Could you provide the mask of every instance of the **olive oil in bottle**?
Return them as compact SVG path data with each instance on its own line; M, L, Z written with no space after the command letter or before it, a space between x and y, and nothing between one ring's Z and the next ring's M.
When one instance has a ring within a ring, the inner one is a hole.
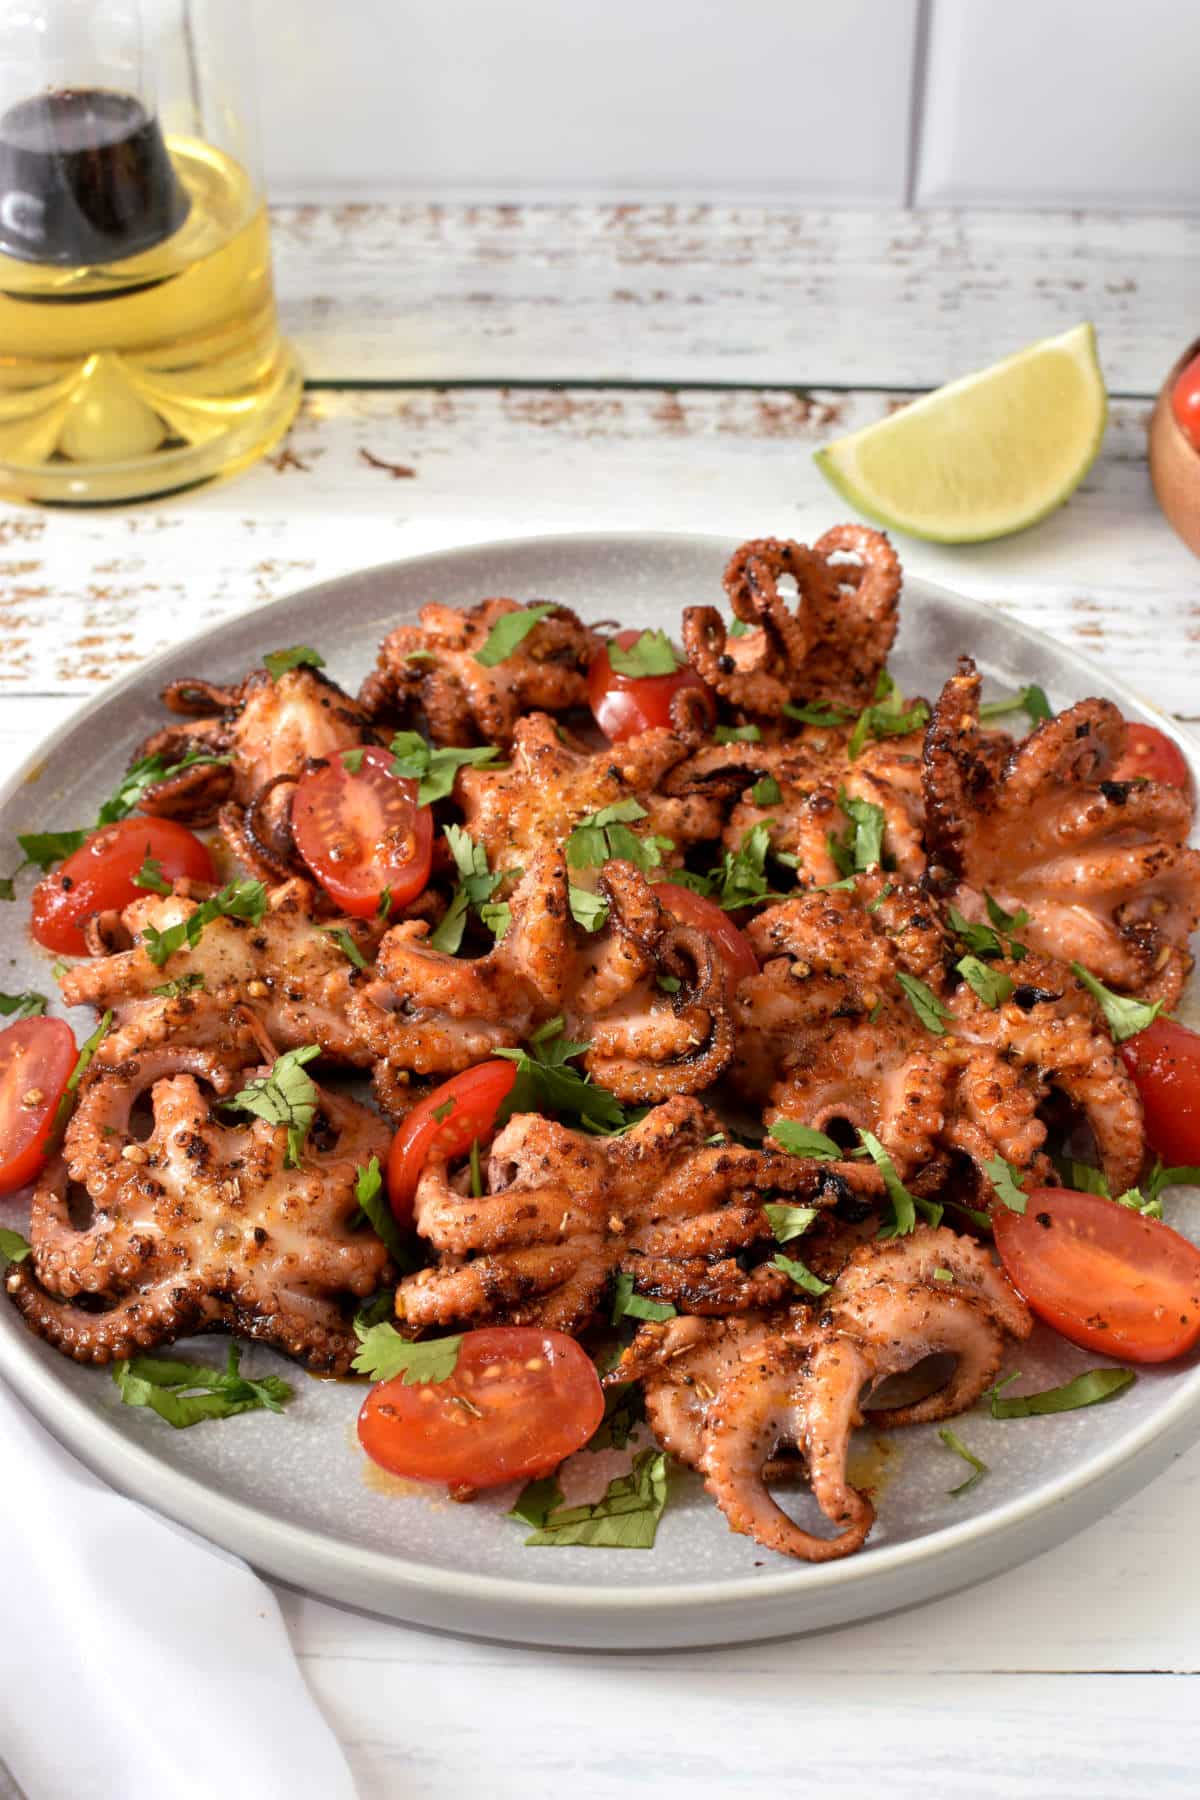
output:
M0 492L17 498L76 503L113 502L168 492L245 465L283 435L301 395L298 368L277 327L265 206L249 175L230 154L192 136L164 136L157 120L133 95L101 89L59 89L24 99L0 116Z

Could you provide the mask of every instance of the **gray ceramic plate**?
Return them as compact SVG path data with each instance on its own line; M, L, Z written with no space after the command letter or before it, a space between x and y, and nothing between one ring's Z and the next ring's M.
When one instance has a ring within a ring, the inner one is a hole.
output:
M956 1423L963 1438L991 1466L987 1478L961 1500L947 1494L966 1472L928 1427L862 1442L858 1476L876 1487L880 1519L863 1554L821 1567L795 1566L730 1533L693 1476L679 1476L653 1552L525 1549L522 1528L504 1517L508 1492L463 1507L379 1480L355 1447L359 1386L296 1377L297 1397L283 1418L257 1413L175 1434L148 1412L122 1409L107 1374L71 1365L26 1333L15 1313L0 1302L0 1371L54 1433L111 1482L275 1575L320 1594L412 1622L523 1642L625 1649L708 1644L829 1627L937 1595L1000 1571L1067 1537L1145 1483L1200 1432L1200 1366L1148 1370L1118 1400L1077 1413L996 1423L979 1411ZM610 534L498 542L363 572L253 611L159 657L107 691L41 747L0 799L0 844L26 829L78 825L115 786L133 746L160 717L155 695L168 676L236 677L269 649L301 641L321 647L336 678L356 688L383 633L431 598L462 604L488 594L557 597L589 617L674 628L681 605L713 597L730 544L716 538ZM894 669L906 692L934 693L959 652L968 649L1001 689L1039 680L1057 706L1095 692L1113 696L1131 716L1149 718L1178 738L1199 778L1200 755L1172 724L1106 672L996 613L913 579L907 586ZM1026 1387L1049 1386L1098 1361L1042 1331L1018 1355ZM5 989L30 984L54 991L46 958L29 944L20 904L2 918ZM621 1463L609 1454L577 1457L567 1495L592 1497ZM1200 1193L1177 1193L1169 1203L1171 1220L1200 1242ZM267 1351L250 1350L246 1367L287 1369ZM21 1225L20 1212L7 1203L3 1222ZM209 1339L192 1347L207 1356L221 1349Z

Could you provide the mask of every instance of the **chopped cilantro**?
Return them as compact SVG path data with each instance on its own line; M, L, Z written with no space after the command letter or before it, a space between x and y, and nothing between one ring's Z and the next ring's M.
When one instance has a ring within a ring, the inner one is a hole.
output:
M757 743L761 741L761 729L754 723L737 726L718 725L714 731L714 742L720 745L727 745L740 742Z
M945 1427L938 1430L938 1436L946 1446L970 1466L973 1472L966 1480L948 1491L950 1497L959 1497L970 1491L988 1471L988 1466L972 1452L968 1448L951 1428Z
M330 936L350 962L359 970L366 970L369 965L348 929L344 927L323 927L326 934Z
M778 782L773 775L765 775L751 787L751 798L757 806L769 807L779 804L782 799L782 791Z
M1005 1159L998 1154L983 1164L985 1172L992 1183L997 1197L1013 1212L1023 1215L1026 1211L1027 1197L1021 1185L1021 1172Z
M278 681L283 674L298 667L323 668L326 660L315 650L303 644L265 654L263 658L263 665L273 681Z
M1119 1044L1145 1030L1157 1017L1163 1006L1162 1000L1149 1004L1117 994L1105 986L1081 964L1073 961L1070 965L1074 973L1097 1001L1113 1038L1114 1043Z
M239 1345L231 1341L225 1370L180 1360L141 1356L114 1364L112 1377L124 1405L149 1408L175 1429L184 1429L204 1420L228 1418L248 1411L263 1410L280 1413L295 1391L288 1382L275 1375L255 1379L241 1374Z
M609 905L601 896L570 883L568 889L569 908L573 919L586 931L595 932L606 924L609 914Z
M798 704L791 702L784 702L781 709L783 714L790 719L798 722L827 727L845 725L853 717L852 713L821 703Z
M352 749L343 752L341 758L343 768L349 773L357 775L361 770L365 755L365 749L360 747Z
M24 1261L31 1253L32 1246L18 1231L5 1227L0 1227L0 1261L7 1263Z
M915 1229L917 1212L932 1226L940 1224L943 1210L941 1206L922 1197L911 1194L900 1180L890 1156L876 1136L869 1131L860 1129L859 1134L863 1147L880 1170L891 1205L891 1214L878 1234L881 1239L910 1234Z
M610 665L614 673L631 678L660 677L675 674L681 665L673 646L665 633L660 630L644 630L629 648L623 648L615 639L608 642L607 649Z
M1002 970L994 969L974 955L965 955L955 965L957 970L983 1003L993 1009L997 1008L1009 998L1014 990L1014 981Z
M838 805L851 824L852 830L842 842L840 852L834 848L836 840L830 837L829 847L840 873L845 876L864 871L882 862L885 815L881 805L849 795L843 786L838 793Z
M979 708L979 719L1000 717L1023 709L1033 724L1049 720L1054 716L1045 692L1038 684L1031 684L1022 688L1015 694L981 704Z
M132 879L135 887L156 892L162 895L170 895L173 891L172 883L164 877L161 861L150 855L148 848L142 864Z
M46 996L34 990L27 990L16 994L0 993L0 1016L22 1018L43 1015L46 1011L48 1003Z
M818 1209L814 1207L805 1207L782 1203L765 1203L763 1209L776 1242L782 1244L802 1235L807 1231L818 1216Z
M647 817L647 810L637 799L630 798L612 804L582 819L567 837L565 845L566 861L571 868L596 867L613 858L630 861L644 873L661 865L663 851L675 848L672 840L656 835L639 836L629 829L629 825Z
M463 828L451 824L443 831L460 877L448 910L428 940L431 947L447 954L455 954L460 948L468 915L472 907L482 916L483 908L490 903L497 888L507 879L519 877L523 871L519 868L490 872L485 847L475 842Z
M352 1222L352 1227L367 1222L386 1247L393 1262L402 1273L409 1273L416 1267L416 1261L409 1246L405 1243L388 1200L383 1191L383 1177L378 1157L373 1154L366 1166L356 1165L355 1195L361 1212Z
M260 881L241 879L228 884L193 910L185 920L162 931L151 925L145 926L141 934L142 945L154 965L161 968L175 952L186 947L189 951L197 944L206 926L218 917L242 918L258 925L267 910L266 885Z
M877 678L874 699L859 715L847 744L847 758L853 762L865 746L868 736L877 738L907 734L923 727L930 717L928 704L920 699L907 709L894 681L884 668Z
M538 603L501 616L491 628L484 644L475 655L475 660L482 666L490 668L502 663L513 653L540 622L558 610L557 603Z
M44 870L70 856L83 845L89 834L86 830L65 830L18 835L18 840L24 859L22 867L32 865Z
M950 1016L942 1002L927 984L906 972L898 971L896 977L897 981L921 1023L934 1035L945 1035L944 1019Z
M991 1416L995 1419L1021 1418L1074 1410L1111 1399L1135 1382L1136 1374L1132 1369L1104 1367L1086 1371L1060 1386L1032 1394L1001 1398L999 1384L989 1391Z
M387 886L382 891L376 912L376 916L383 921L387 920L392 909L393 899L391 886Z
M789 1118L775 1119L766 1136L789 1154L823 1160L841 1160L846 1154L832 1138L820 1131Z
M656 1301L636 1293L633 1274L619 1273L615 1281L612 1323L617 1326L626 1316L653 1322L662 1322L676 1315L676 1308L672 1303Z
M285 1126L287 1138L285 1167L299 1167L301 1153L319 1101L319 1091L303 1067L320 1054L320 1045L311 1044L289 1050L277 1058L269 1074L255 1079L231 1098L220 1103L224 1108L248 1113L264 1120L273 1126Z
M113 1015L112 1010L106 1010L97 1027L80 1048L76 1061L57 1106L49 1135L51 1141L56 1140L67 1123L74 1105L74 1098L83 1077L91 1063L96 1052L111 1026Z
M588 1043L571 1041L562 1036L562 1018L550 1021L531 1036L528 1049L496 1049L495 1056L516 1062L517 1076L497 1115L498 1127L516 1113L545 1111L578 1119L585 1127L605 1131L623 1130L629 1122L623 1107L614 1095L579 1074L568 1062L588 1048Z
M532 1481L526 1484L506 1516L537 1530L542 1529L553 1512L562 1505L564 1496L556 1475L550 1475Z
M638 1454L629 1473L611 1480L603 1497L594 1503L567 1508L557 1507L545 1515L544 1522L524 1541L528 1547L576 1546L647 1550L653 1548L657 1527L666 1503L668 1490L667 1463L665 1453L649 1448Z
M451 795L457 773L462 767L491 765L497 762L500 752L492 745L472 747L433 747L416 731L406 730L394 735L390 747L393 754L392 773L418 782L417 804L430 805Z
M404 1385L438 1384L450 1378L456 1367L463 1334L414 1342L403 1337L387 1322L365 1327L356 1319L353 1326L360 1345L352 1364L353 1369L375 1381L388 1380L402 1374Z
M825 1282L816 1275L802 1262L777 1252L771 1266L787 1275L794 1285L813 1296L818 1297L828 1292L831 1284Z
M180 998L192 992L205 989L205 977L202 972L192 971L170 980L151 989L153 995L170 998Z

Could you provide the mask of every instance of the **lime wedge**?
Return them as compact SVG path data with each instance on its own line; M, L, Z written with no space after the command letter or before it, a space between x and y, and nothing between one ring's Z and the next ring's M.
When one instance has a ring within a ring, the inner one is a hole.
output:
M1064 502L1077 487L1098 453L1106 425L1107 403L1092 324L1086 322L1057 337L1044 339L985 369L955 381L918 400L879 423L834 441L815 453L816 463L835 488L857 509L886 526L920 538L952 543L992 539L1032 525Z

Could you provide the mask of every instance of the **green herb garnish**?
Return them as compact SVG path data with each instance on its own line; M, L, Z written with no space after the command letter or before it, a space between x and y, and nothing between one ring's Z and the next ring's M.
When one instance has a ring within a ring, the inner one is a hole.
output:
M277 1375L254 1379L240 1373L240 1353L238 1343L231 1341L225 1370L180 1360L141 1356L116 1363L111 1374L124 1405L149 1408L175 1429L184 1429L204 1420L228 1418L248 1411L263 1410L279 1413L293 1396L292 1386Z
M915 977L899 970L896 976L897 981L921 1023L934 1035L945 1035L944 1019L950 1016L949 1012L927 984Z
M142 947L156 967L163 967L171 956L185 947L190 951L198 942L206 926L219 917L240 918L259 924L267 911L267 890L262 881L240 879L228 884L198 906L182 921L161 931L148 923L141 932Z
M362 1328L356 1319L354 1326L360 1345L352 1364L353 1369L375 1381L390 1380L402 1374L404 1385L438 1384L447 1380L455 1371L463 1334L414 1342L404 1338L388 1322Z
M465 766L479 767L497 763L500 752L492 745L472 747L434 747L415 731L405 730L393 735L390 748L393 754L392 773L418 782L417 804L429 805L446 798L451 794L458 771Z
M1003 970L995 969L974 955L965 955L955 965L957 970L984 1004L995 1009L1009 999L1014 990L1014 982Z
M1035 724L1049 720L1054 716L1047 697L1043 689L1038 684L1029 684L1015 694L981 704L979 708L979 719L998 717L1017 711L1025 711L1031 722Z
M795 1286L815 1297L819 1297L830 1290L830 1284L822 1280L816 1275L802 1262L777 1253L773 1259L772 1266L787 1275Z
M17 994L0 993L0 1016L21 1018L44 1015L48 1005L47 997L37 991L27 990Z
M557 1507L545 1515L542 1523L525 1542L528 1547L577 1546L647 1550L653 1547L658 1523L666 1504L668 1488L666 1455L661 1451L646 1449L635 1458L631 1471L610 1481L603 1498L591 1504L567 1508Z
M231 1098L220 1103L224 1108L248 1113L264 1120L273 1126L285 1126L287 1135L285 1167L293 1168L299 1166L303 1146L319 1102L319 1091L302 1066L321 1054L320 1045L311 1044L290 1050L278 1057L268 1075L256 1078Z
M1073 961L1070 966L1077 977L1097 1001L1113 1038L1114 1043L1119 1044L1145 1030L1158 1016L1164 1002L1160 1000L1150 1004L1116 994L1105 986L1081 964Z
M273 682L278 681L283 674L298 667L323 668L326 660L316 650L304 645L298 645L263 655L263 664Z
M506 661L540 622L558 610L557 603L539 603L502 615L493 625L484 644L475 655L476 662L485 667L490 668Z
M832 1138L820 1131L789 1118L779 1118L770 1126L767 1137L789 1154L823 1160L842 1160L846 1153Z
M571 868L597 867L610 859L628 860L644 873L661 865L663 851L674 849L672 839L654 835L639 836L629 829L630 824L648 817L647 810L636 798L616 802L582 819L567 837L565 844L566 861Z
M1135 1382L1137 1374L1131 1369L1107 1367L1088 1370L1060 1386L1032 1394L1003 1398L999 1391L1000 1384L989 1391L991 1416L995 1419L1021 1418L1070 1411L1109 1400Z
M668 636L661 630L644 630L628 648L624 648L615 640L608 641L607 648L610 665L614 673L633 678L669 676L677 672L681 665Z
M966 1480L948 1491L950 1497L959 1497L970 1491L988 1471L988 1465L972 1453L954 1431L947 1427L939 1429L938 1436L944 1444L971 1467L973 1472Z
M662 1322L677 1315L673 1303L653 1300L636 1293L633 1274L619 1273L615 1280L612 1325L617 1325L627 1316L650 1322Z

